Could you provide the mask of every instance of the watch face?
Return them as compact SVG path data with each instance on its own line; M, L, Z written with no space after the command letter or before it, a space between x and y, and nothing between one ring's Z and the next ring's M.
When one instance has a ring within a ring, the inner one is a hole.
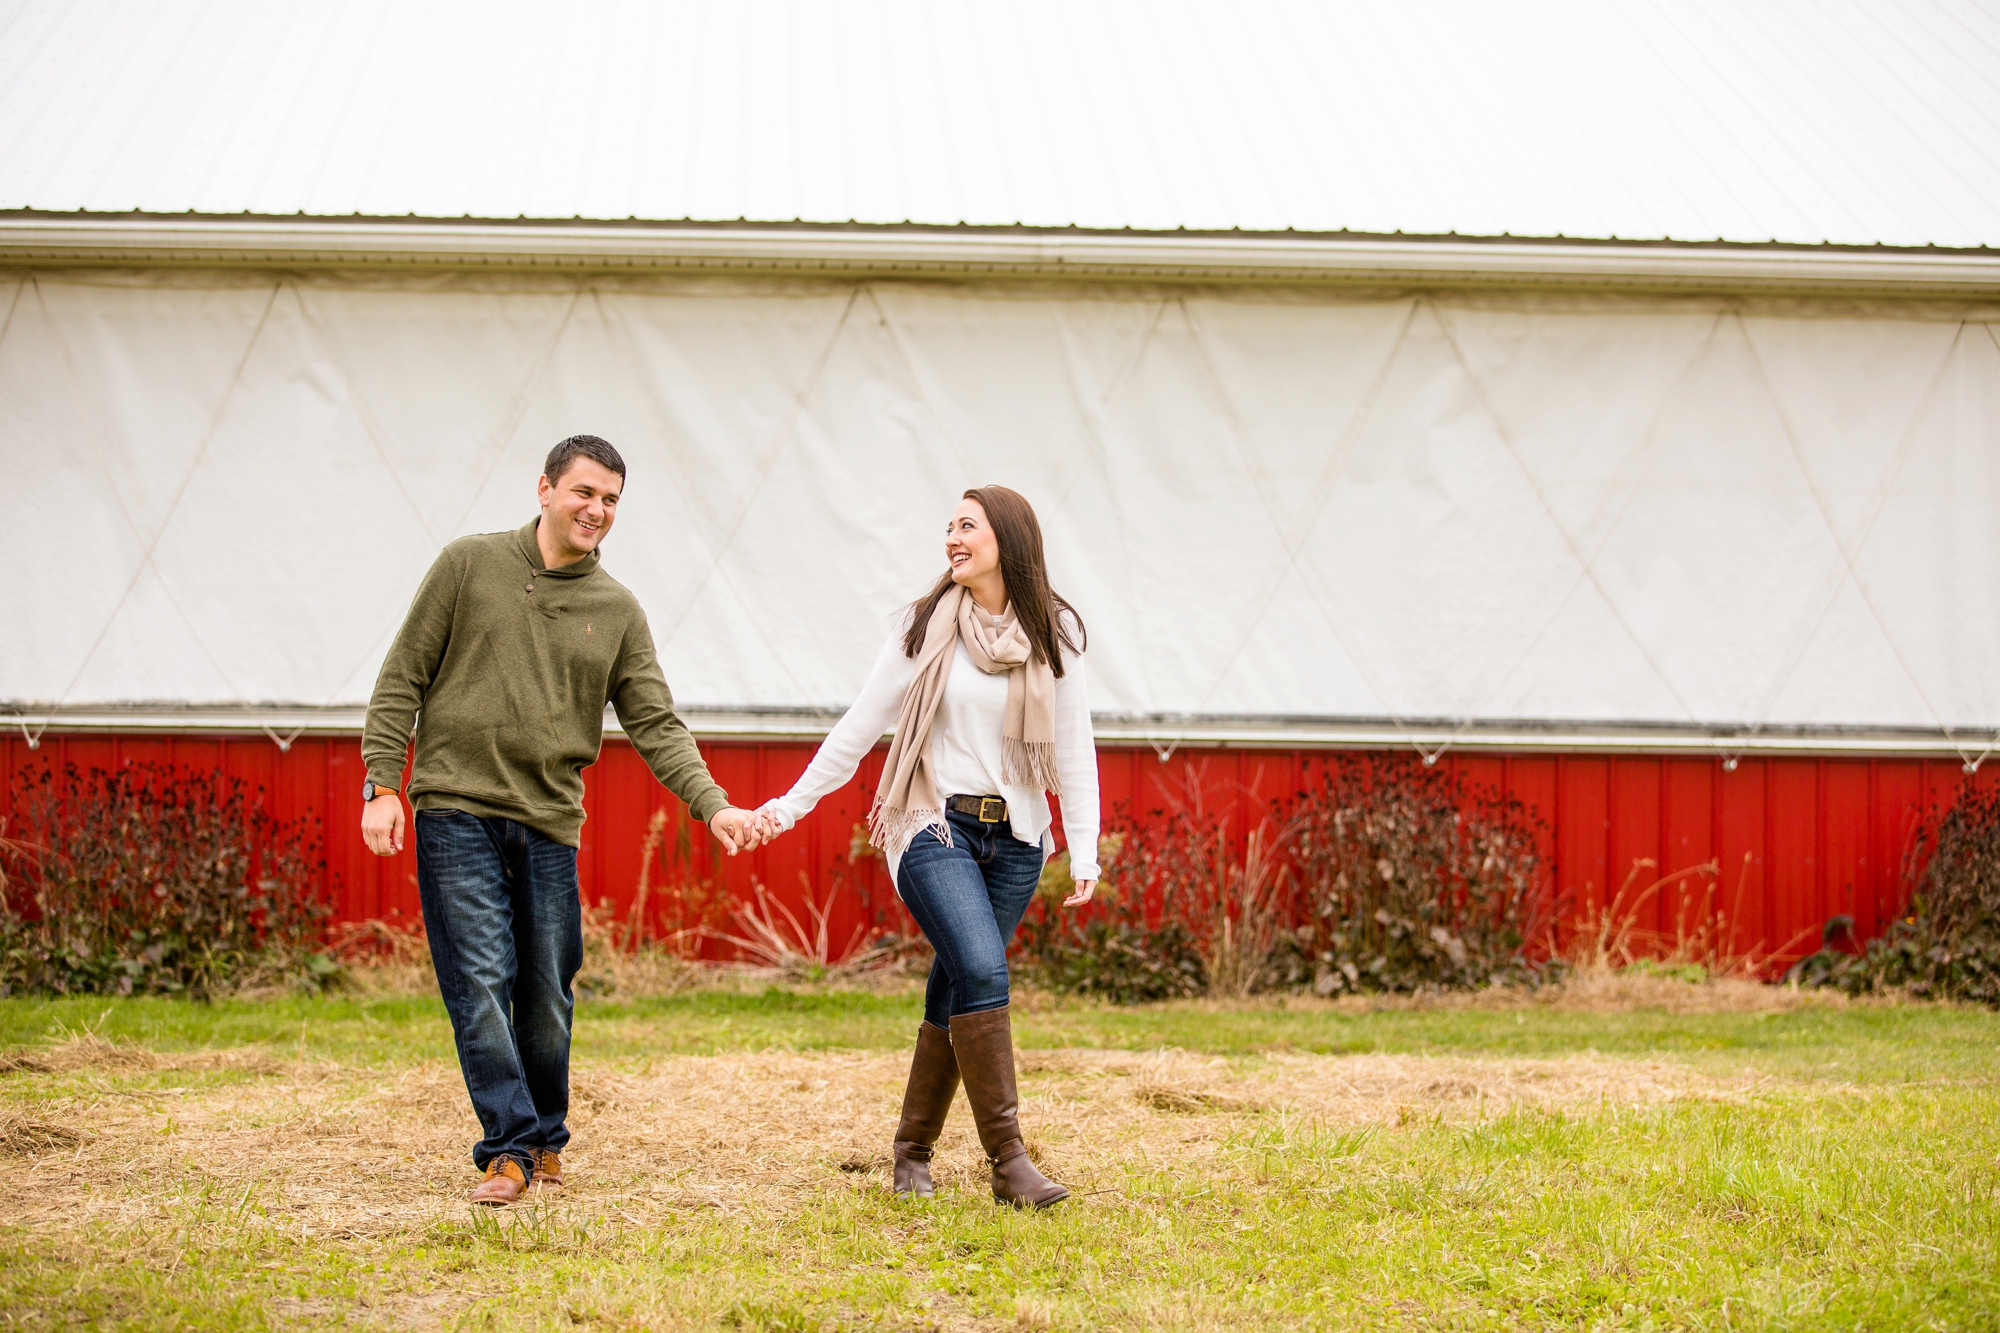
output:
M375 787L371 780L365 780L362 791L364 803L370 802L374 799L376 792Z

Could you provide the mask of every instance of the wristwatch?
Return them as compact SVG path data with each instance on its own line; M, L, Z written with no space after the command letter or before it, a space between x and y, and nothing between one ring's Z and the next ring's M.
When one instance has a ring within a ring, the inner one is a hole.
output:
M379 786L370 779L365 779L362 789L364 804L373 801L378 795L389 794L399 794L398 789L387 786Z

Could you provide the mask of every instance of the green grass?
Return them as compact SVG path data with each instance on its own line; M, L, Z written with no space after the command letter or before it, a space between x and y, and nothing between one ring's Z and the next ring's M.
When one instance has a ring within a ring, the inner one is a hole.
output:
M0 1195L0 1327L264 1328L303 1323L481 1328L1150 1327L1852 1329L2000 1329L2000 1014L1918 1006L1818 1006L1758 1013L1598 1013L1553 1009L1397 1009L1358 1014L1311 1008L1046 1004L1023 1011L1016 1032L1023 1047L1209 1052L1246 1071L1275 1052L1408 1054L1540 1059L1582 1054L1766 1078L1746 1094L1636 1106L1615 1100L1566 1110L1424 1116L1363 1128L1278 1112L1239 1117L1196 1166L1180 1150L1202 1118L1159 1116L1158 1138L1095 1177L1101 1191L1040 1217L1005 1213L974 1191L947 1190L929 1207L892 1201L879 1182L826 1169L774 1206L640 1208L611 1196L497 1216L444 1207L422 1224L306 1238L258 1182L224 1188L192 1165L146 1186L148 1207L73 1218L38 1212L33 1174L19 1156ZM252 1044L364 1085L422 1061L450 1061L450 1036L435 1000L386 997L267 1002L0 1001L0 1048L33 1049L76 1028L168 1053ZM576 1030L578 1062L634 1070L665 1053L901 1051L920 1012L913 995L703 991L667 999L583 1005ZM203 1073L100 1069L0 1075L0 1113L59 1121L178 1088L281 1076L226 1068ZM109 1204L141 1192L113 1177L87 1182ZM392 1170L362 1151L357 1170Z
M1716 1066L1747 1064L1797 1077L1869 1082L1950 1077L2000 1079L2000 1021L1985 1011L1896 1005L1810 1006L1750 1013L1595 1012L1570 1009L1387 1008L1352 1013L1325 1006L1220 1005L1198 1002L1126 1007L1068 1002L1023 1007L1016 1017L1016 1042L1024 1048L1149 1050L1164 1046L1230 1056L1270 1052L1464 1054L1537 1058L1587 1052L1643 1058L1668 1057ZM452 1058L451 1035L436 997L379 996L198 1003L164 999L0 999L0 1049L25 1046L84 1028L161 1052L260 1044L358 1066ZM665 1054L706 1054L742 1050L900 1050L909 1044L922 1013L919 994L771 989L759 993L714 989L655 999L579 1004L574 1047L577 1059L630 1060Z

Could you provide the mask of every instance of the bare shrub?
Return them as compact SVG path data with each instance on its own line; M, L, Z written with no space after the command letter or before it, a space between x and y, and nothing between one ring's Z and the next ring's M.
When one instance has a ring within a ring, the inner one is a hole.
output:
M1274 979L1275 954L1292 908L1293 869L1287 856L1292 827L1260 815L1241 837L1235 836L1240 808L1233 790L1224 804L1215 802L1204 762L1189 768L1179 788L1166 790L1166 808L1153 810L1145 825L1126 824L1109 838L1105 879L1126 902L1159 909L1136 917L1123 943L1132 950L1127 959L1144 967L1131 980L1160 975L1162 964L1172 967L1176 979L1199 976L1200 993L1235 999L1266 989ZM1200 964L1191 969L1190 951Z
M583 964L573 984L580 998L657 996L675 993L695 983L700 975L699 957L704 943L728 918L732 900L721 879L716 850L706 839L696 839L693 826L679 807L662 808L653 812L641 847L640 866L632 900L621 919L608 896L584 909L581 925ZM697 851L698 846L708 848L705 859Z
M905 961L908 952L901 937L891 937L864 945L872 919L864 919L836 946L831 921L844 884L837 879L821 898L803 871L798 875L804 895L804 919L780 901L759 880L752 879L753 900L733 906L730 918L736 930L718 930L713 937L733 947L749 965L774 970L792 980L819 981L896 968Z
M389 920L378 918L335 924L328 933L329 952L345 967L347 983L361 990L398 994L434 991L436 980L423 920L400 918Z
M316 987L338 976L340 965L321 947L329 906L319 887L325 867L317 818L281 822L263 806L260 790L227 774L147 764L81 771L72 763L60 769L25 767L13 781L14 824L1 851L12 870L0 882L0 991L207 993L248 985L292 984Z
M1286 820L1300 892L1296 923L1289 939L1289 979L1322 995L1369 991L1452 989L1540 982L1550 969L1547 947L1555 906L1541 848L1547 828L1521 801L1499 793L1471 788L1459 777L1395 754L1333 756L1319 784L1299 794Z
M810 927L771 894L759 880L752 879L753 901L735 906L731 916L741 933L722 932L718 937L737 948L746 959L757 965L776 969L808 979L822 978L855 952L865 928L857 926L838 950L832 944L829 926L833 901L831 892L823 904L815 898L809 879L802 871L799 877L805 896L804 905Z
M1716 979L1758 980L1769 974L1776 960L1796 945L1798 936L1772 949L1762 939L1744 945L1737 926L1753 857L1746 852L1728 909L1720 905L1721 864L1716 859L1662 876L1654 859L1636 858L1622 885L1608 902L1578 913L1561 957L1581 975L1596 976L1632 971L1693 983ZM1674 926L1669 932L1640 924L1672 890Z
M1275 975L1276 955L1293 889L1293 868L1283 860L1286 831L1263 825L1248 831L1241 856L1231 856L1225 839L1219 830L1210 845L1205 879L1211 893L1205 953L1209 994L1221 997L1243 997L1265 988Z
M700 973L700 965L656 940L632 940L629 917L621 922L608 898L583 910L581 925L583 963L573 983L577 997L587 999L615 996L629 998L671 995L695 983Z
M1056 862L1024 924L1019 949L1026 974L1044 986L1126 1002L1203 995L1230 998L1276 989L1309 988L1321 996L1538 983L1560 966L1549 957L1555 905L1541 848L1547 829L1519 800L1469 787L1445 771L1380 754L1334 756L1318 784L1272 806L1238 834L1235 802L1220 808L1205 803L1201 770L1144 822L1121 819L1118 854L1107 857L1099 905L1066 914L1059 904L1070 877Z
M651 943L687 960L698 958L702 943L728 921L733 900L722 880L713 845L708 843L706 866L701 864L690 822L676 809L672 841L666 839L669 810L656 810L649 821L633 903L617 933L618 946L629 953ZM656 883L654 870L656 864L660 867Z
M1966 787L1942 817L1932 816L1914 831L1903 861L1902 882L1908 906L1901 918L1857 955L1838 948L1853 924L1847 917L1834 917L1823 930L1821 951L1799 962L1789 975L1805 985L1830 985L1852 994L1900 991L1919 998L1958 999L2000 1008L2000 793Z
M866 823L853 823L845 856L837 856L829 874L832 891L850 890L863 920L868 943L865 953L867 971L888 974L928 971L935 953L901 900L882 863L881 853L871 844Z
M1204 892L1210 829L1183 811L1143 829L1112 829L1100 842L1101 875L1094 902L1076 910L1061 907L1073 887L1066 851L1050 861L1016 939L1015 949L1024 977L1050 990L1098 996L1120 1004L1197 996L1207 989L1207 960L1199 924L1207 919L1208 899Z

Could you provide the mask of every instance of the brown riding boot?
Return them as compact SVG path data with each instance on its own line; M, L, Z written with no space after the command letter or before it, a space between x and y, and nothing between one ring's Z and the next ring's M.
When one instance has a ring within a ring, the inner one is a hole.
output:
M563 1185L561 1159L555 1151L547 1149L538 1149L533 1152L534 1170L531 1186L536 1192L560 1190Z
M928 1199L934 1192L930 1171L933 1147L941 1132L961 1076L948 1032L926 1021L920 1025L898 1128L893 1145L893 1193Z
M1019 1207L1045 1208L1070 1196L1066 1188L1047 1179L1029 1159L1018 1127L1016 1082L1009 1006L954 1017L950 1021L950 1034L959 1069L991 1171L991 1188L995 1199Z
M470 1203L490 1206L504 1206L517 1201L527 1188L528 1178L520 1163L509 1157L495 1157L486 1165L483 1181L469 1194Z

